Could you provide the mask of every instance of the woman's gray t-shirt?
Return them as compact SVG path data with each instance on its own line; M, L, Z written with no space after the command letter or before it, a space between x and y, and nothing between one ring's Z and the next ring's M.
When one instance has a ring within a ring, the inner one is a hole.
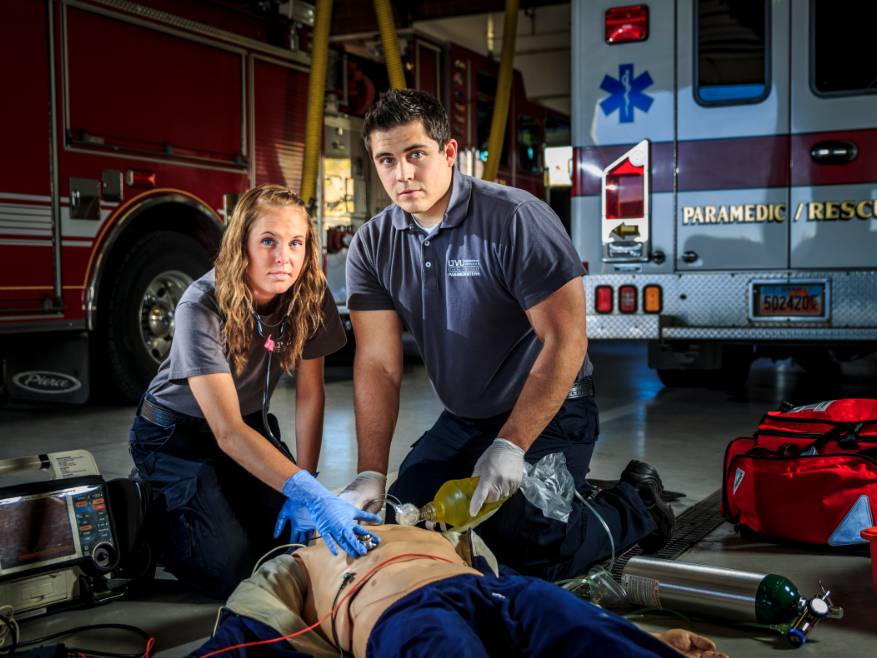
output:
M264 346L266 339L254 331L245 367L239 375L235 373L224 350L221 330L222 322L215 296L215 274L213 269L187 287L176 309L174 336L169 356L160 366L147 391L160 405L183 414L203 418L203 414L196 401L188 384L188 377L226 372L232 375L239 398L241 413L244 417L261 409L267 352ZM328 355L342 348L347 341L334 300L327 288L322 305L322 323L304 345L302 359L310 359ZM282 374L276 354L272 360L269 387L269 398ZM266 334L276 335L278 327L266 328Z

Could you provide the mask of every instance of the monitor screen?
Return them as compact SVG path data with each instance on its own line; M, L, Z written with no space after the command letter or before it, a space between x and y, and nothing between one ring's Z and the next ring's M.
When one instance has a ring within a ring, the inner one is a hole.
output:
M77 552L67 504L67 496L63 493L47 494L0 499L0 572L60 558L76 556Z

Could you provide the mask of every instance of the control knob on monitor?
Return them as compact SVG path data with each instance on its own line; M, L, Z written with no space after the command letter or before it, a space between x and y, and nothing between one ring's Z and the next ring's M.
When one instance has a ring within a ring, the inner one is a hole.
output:
M105 573L113 569L116 565L118 558L118 554L116 548L111 544L107 542L101 542L94 547L91 553L92 566L94 570L100 573Z

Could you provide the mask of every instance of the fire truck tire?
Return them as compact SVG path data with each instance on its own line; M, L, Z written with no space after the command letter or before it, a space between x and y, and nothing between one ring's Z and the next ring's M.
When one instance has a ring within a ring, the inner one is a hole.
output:
M136 402L142 395L161 362L167 356L173 334L173 314L177 303L188 284L202 275L211 267L210 255L203 245L189 237L169 230L153 233L134 244L116 271L112 273L108 312L105 318L106 326L108 369L115 396L126 402Z

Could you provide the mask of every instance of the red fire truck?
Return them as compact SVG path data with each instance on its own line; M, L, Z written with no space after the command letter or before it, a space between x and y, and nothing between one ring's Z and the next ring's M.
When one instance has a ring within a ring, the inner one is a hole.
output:
M226 218L237 196L252 185L270 181L299 187L308 73L308 56L289 48L291 19L279 24L222 3L178 3L164 0L25 0L4 5L0 31L0 56L4 64L4 158L0 168L0 344L6 391L15 398L80 402L87 399L92 382L109 380L120 397L135 400L170 347L175 306L186 286L209 268Z
M174 308L187 285L209 268L226 220L239 194L253 185L272 181L297 189L301 180L309 57L294 45L307 38L314 8L304 3L287 3L288 15L254 13L229 0L180 3L170 0L25 0L4 6L0 30L0 55L5 63L8 99L3 110L8 132L0 186L0 348L6 392L17 399L83 402L96 387L129 401L136 400L171 347ZM362 146L358 127L368 107L387 86L385 66L379 57L356 56L343 41L333 45L336 79L329 82L318 217L324 243L326 273L343 316L345 251L351 233L387 202ZM495 61L453 44L442 44L410 33L405 36L409 85L429 91L445 101L469 171L477 176L486 151L498 66ZM568 118L527 100L519 72L514 75L509 124L499 178L543 197L542 152L548 126L568 127Z

